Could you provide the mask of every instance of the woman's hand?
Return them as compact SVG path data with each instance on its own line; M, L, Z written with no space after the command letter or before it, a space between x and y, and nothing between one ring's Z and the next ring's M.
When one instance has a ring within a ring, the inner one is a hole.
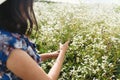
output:
M40 53L41 61L45 61L49 59L56 59L57 58L59 54L58 51L54 51L54 52L47 53L41 54Z
M60 53L62 51L64 53L67 51L69 44L70 41L67 41L63 44L60 43L60 48L59 46L60 49Z
M69 43L69 41L68 41L63 44L60 43L60 47L59 50L52 52L48 53L40 54L41 58L41 61L44 61L50 59L56 59L62 51L62 55L63 54L67 51Z

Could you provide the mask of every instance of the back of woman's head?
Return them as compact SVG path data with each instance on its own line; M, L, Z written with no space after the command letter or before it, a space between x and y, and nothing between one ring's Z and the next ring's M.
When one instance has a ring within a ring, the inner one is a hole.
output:
M33 7L33 0L7 0L2 4L0 6L0 28L6 29L7 30L11 32L16 32L21 34L25 34L27 30L27 33L31 33L33 26L34 23L37 24L34 14Z

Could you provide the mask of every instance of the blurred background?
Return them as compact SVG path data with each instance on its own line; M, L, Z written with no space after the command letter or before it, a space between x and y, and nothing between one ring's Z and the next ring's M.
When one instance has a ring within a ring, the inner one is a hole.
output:
M71 43L66 55L66 59L63 66L60 76L58 80L120 80L120 0L35 0L34 4L34 8L39 27L39 29L37 35L35 35L35 31L34 29L32 36L31 34L31 39L36 42L37 46L37 48L40 54L42 53L54 51L59 49L59 42L63 43L68 40L71 40ZM47 73L55 61L53 60L49 60L41 64L41 65L45 70Z

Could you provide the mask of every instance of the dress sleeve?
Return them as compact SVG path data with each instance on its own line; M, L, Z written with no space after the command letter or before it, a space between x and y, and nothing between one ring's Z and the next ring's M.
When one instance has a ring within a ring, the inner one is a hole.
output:
M20 49L24 50L27 49L27 45L24 40L23 40L19 38L17 38L13 36L10 34L3 33L5 34L0 34L0 66L3 66L1 67L2 69L0 70L5 70L6 68L6 62L8 58L11 53L12 50L15 49Z

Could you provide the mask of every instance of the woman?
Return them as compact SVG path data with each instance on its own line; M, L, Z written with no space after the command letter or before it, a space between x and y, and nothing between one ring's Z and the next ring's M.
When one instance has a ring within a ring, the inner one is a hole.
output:
M58 77L64 60L65 54L68 48L69 41L62 45L61 43L60 47L61 48L57 51L50 53L42 54L39 56L36 51L35 46L34 44L29 41L28 36L29 35L31 34L33 27L34 23L37 27L37 23L34 15L33 6L33 0L6 0L6 1L0 4L0 72L1 76L0 80L57 80ZM57 58L56 61L53 66L50 70L48 74L38 65L40 62L50 58Z

